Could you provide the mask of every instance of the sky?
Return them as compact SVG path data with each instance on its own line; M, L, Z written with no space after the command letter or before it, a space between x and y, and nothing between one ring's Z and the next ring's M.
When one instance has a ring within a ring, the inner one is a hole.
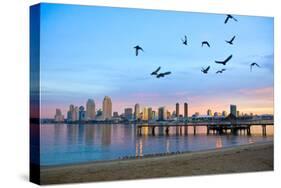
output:
M209 108L214 112L225 110L229 112L229 104L236 104L239 111L247 113L251 112L259 114L273 113L273 87L274 45L273 18L268 17L246 16L234 15L238 22L231 20L226 24L224 24L225 15L170 11L102 7L55 4L41 4L40 47L40 55L41 113L44 118L54 118L55 108L60 108L65 116L70 104L78 106L85 105L88 98L94 99L97 109L102 108L102 101L105 95L112 97L113 111L124 112L124 108L131 107L138 103L143 107L151 107L156 111L158 107L165 106L172 112L175 108L175 103L180 102L180 113L183 113L183 103L187 102L189 106L189 116L198 111L204 115ZM170 75L158 79L149 74L161 65L161 72L172 71ZM214 63L215 60L223 60L232 53L233 57L225 66ZM139 45L145 50L136 57L133 47ZM254 67L251 73L249 65L253 62L257 62L261 67ZM207 40L212 47L201 47L201 42ZM235 35L234 45L227 44L224 40L229 40ZM211 67L208 74L202 74L201 68ZM228 69L222 74L216 74L216 71L223 68ZM183 45L181 41L187 35L187 46Z

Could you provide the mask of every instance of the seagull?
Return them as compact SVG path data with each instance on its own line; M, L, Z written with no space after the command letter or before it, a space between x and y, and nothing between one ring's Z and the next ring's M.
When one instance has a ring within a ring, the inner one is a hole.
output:
M218 71L217 70L216 74L221 73L222 73L227 69L222 69Z
M224 22L226 24L230 18L231 19L232 19L237 22L238 20L232 16L233 15L228 14Z
M202 48L204 45L204 44L208 46L209 47L210 47L210 43L209 45L208 41L203 41L201 45Z
M171 72L166 72L162 73L159 73L156 77L158 78L163 77L167 75L171 74Z
M250 71L252 71L252 67L255 66L260 67L257 63L253 62L254 63L251 63L250 67Z
M155 71L150 74L153 75L157 75L159 70L161 69L160 65Z
M138 52L139 50L143 51L143 49L138 45L134 47L136 50L136 56L138 56Z
M234 36L231 38L232 39L228 41L226 40L225 39L226 43L227 43L231 45L233 45L233 42L236 36Z
M232 57L232 55L231 55L228 57L223 61L215 61L215 63L220 64L226 65L226 64Z
M185 39L183 39L185 40L181 39L183 44L186 45L187 45L187 36L185 34Z
M205 74L207 74L210 68L210 66L209 66L205 69L202 67L201 71Z

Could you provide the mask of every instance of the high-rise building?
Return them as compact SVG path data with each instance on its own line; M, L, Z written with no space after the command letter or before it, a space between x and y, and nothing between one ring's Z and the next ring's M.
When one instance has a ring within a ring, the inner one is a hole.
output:
M213 116L212 110L210 109L207 110L207 115L209 116Z
M135 104L134 111L134 116L135 120L141 119L140 118L140 106L137 102L137 104Z
M83 106L80 106L79 109L79 119L78 117L79 121L85 121L86 119L86 112Z
M69 107L69 109L67 113L67 120L68 122L72 122L77 120L76 116L75 112L76 114L75 109L75 108L73 104L72 103Z
M152 111L152 119L155 120L156 120L156 112L154 111Z
M142 120L148 120L148 109L145 107L144 106L142 113Z
M170 111L166 110L166 117L167 119L171 119L172 117L172 115Z
M226 117L227 116L227 112L226 111L222 111L222 116Z
M60 109L56 109L56 112L54 117L54 121L57 122L63 122L64 120L64 115L63 117L62 113Z
M188 118L188 104L186 103L184 103L184 118Z
M237 115L237 109L236 105L230 105L230 114L236 117Z
M237 111L236 114L237 117L241 116L240 115L240 111Z
M158 109L158 120L162 121L167 119L167 113L165 107L161 107L159 108Z
M176 116L178 119L179 115L179 103L176 103Z
M105 95L103 102L103 113L102 111L103 115L103 119L111 119L112 115L112 103L110 97L106 96Z
M88 99L86 105L86 114L87 120L94 120L96 115L95 104L94 100L92 99Z
M150 106L148 109L148 120L152 120L153 119L152 108Z
M73 121L77 121L79 116L79 111L78 106L75 106L74 109L73 117Z
M131 108L125 108L124 111L124 116L127 120L131 120L133 117L133 109Z

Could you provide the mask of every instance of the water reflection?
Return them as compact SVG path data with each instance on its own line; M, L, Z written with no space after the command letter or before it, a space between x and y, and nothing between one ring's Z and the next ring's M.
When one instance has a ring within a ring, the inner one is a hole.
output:
M194 151L226 147L243 144L247 144L251 143L269 141L273 140L273 127L267 127L267 136L262 136L262 129L257 126L251 128L251 135L247 135L242 132L235 136L230 134L224 135L218 135L214 134L206 135L206 127L196 127L196 135L193 135L193 127L177 129L170 127L169 134L167 137L165 127L160 127L155 129L155 136L151 135L151 128L143 128L142 132L142 136L138 136L136 127L133 125L124 125L120 124L116 125L92 125L88 124L84 125L66 124L45 124L41 126L41 136L40 141L41 164L47 165L73 163L97 160L109 160L121 158L127 156L143 156L148 154L163 153L168 153L180 151Z
M219 149L223 147L221 136L217 136L216 143L216 149Z
M101 142L102 146L107 146L111 144L111 126L109 125L105 125L107 126L102 126L102 137Z

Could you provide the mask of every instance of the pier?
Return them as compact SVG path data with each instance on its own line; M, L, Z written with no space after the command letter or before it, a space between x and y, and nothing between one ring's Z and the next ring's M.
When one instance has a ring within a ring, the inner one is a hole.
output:
M188 135L188 128L192 126L194 136L195 135L197 134L196 128L199 127L206 127L206 133L207 135L212 134L232 134L234 135L238 133L238 132L242 132L248 135L251 135L251 127L254 126L261 126L262 130L262 135L266 137L266 127L269 126L273 126L274 124L273 120L262 120L260 121L232 121L210 122L199 122L177 123L158 123L148 124L150 123L144 124L137 124L137 133L140 137L141 136L143 132L142 132L144 128L148 128L149 134L153 136L157 135L156 134L155 129L158 128L164 129L165 135L167 135L168 136L172 127L176 128L176 135Z

